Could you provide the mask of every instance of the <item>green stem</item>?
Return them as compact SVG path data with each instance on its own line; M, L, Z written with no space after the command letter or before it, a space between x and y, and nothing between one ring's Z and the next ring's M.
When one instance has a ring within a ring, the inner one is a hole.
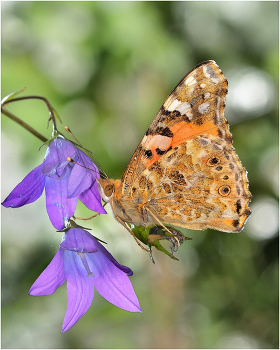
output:
M51 119L52 120L53 126L53 130L56 131L57 131L56 119L54 113L54 111L51 105L47 99L43 97L34 95L30 96L28 96L20 97L16 98L8 99L6 103L4 102L1 107L2 107L6 104L8 104L12 102L20 101L30 99L38 99L44 101L49 111L50 116L48 120L48 123Z
M1 108L1 113L2 113L17 123L23 127L35 136L45 143L45 142L49 140L34 129L29 125L13 114L2 107Z

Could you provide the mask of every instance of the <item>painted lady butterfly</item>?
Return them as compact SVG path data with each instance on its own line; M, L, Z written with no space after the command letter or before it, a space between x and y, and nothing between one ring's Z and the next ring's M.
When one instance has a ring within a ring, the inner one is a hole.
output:
M133 234L129 227L124 223L131 223L138 226L160 225L170 232L164 224L173 225L196 230L211 228L227 232L240 232L251 212L248 206L251 196L248 187L247 173L240 161L232 145L232 136L229 130L228 123L224 117L225 99L227 92L227 81L216 63L211 60L199 64L184 77L171 93L156 115L134 153L123 175L121 180L104 179L100 180L99 188L104 202L109 203L116 219Z

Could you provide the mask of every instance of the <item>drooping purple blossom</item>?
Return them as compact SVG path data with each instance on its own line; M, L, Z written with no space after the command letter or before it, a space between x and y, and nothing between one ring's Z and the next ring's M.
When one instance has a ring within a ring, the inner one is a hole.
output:
M141 312L139 302L128 277L134 273L127 267L120 265L98 240L97 240L88 232L80 228L72 228L64 235L58 251L51 262L38 278L32 286L29 292L30 295L37 296L48 295L54 293L57 288L67 280L67 293L68 301L67 308L62 328L62 332L69 330L87 311L91 304L94 296L94 287L108 301L118 307L131 312Z
M76 209L77 199L84 203L88 208L98 213L106 213L102 205L96 179L100 179L100 175L98 169L88 156L79 149L71 142L61 137L52 140L49 145L43 163L34 169L20 182L3 202L2 205L8 207L17 208L35 201L40 197L45 187L47 212L52 223L56 229L61 230L65 227L65 223L72 217ZM74 162L67 160L67 158L71 158Z

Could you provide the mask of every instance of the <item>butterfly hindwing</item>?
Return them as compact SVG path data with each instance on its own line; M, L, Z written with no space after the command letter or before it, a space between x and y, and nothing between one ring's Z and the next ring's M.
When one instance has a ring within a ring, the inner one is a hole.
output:
M157 217L160 221L168 225L173 225L195 229L214 228L228 232L240 232L250 212L247 204L250 199L246 171L241 164L231 145L227 145L222 139L218 139L212 135L197 136L182 143L162 156L161 160L155 162L140 175L134 182L133 193L134 200L139 203L146 202L148 207Z

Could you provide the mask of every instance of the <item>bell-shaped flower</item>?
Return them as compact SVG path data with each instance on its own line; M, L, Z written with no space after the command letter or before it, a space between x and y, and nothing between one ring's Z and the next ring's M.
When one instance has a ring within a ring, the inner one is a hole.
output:
M68 301L67 308L62 328L62 332L69 330L87 311L91 304L94 296L94 287L107 300L111 303L120 308L132 312L141 312L140 305L131 283L128 277L134 273L127 267L120 265L98 240L93 237L90 233L80 228L72 228L64 235L58 251L51 262L38 278L32 286L29 292L30 295L37 296L48 295L54 293L57 288L67 280L67 293Z
M72 143L61 136L52 140L49 145L43 163L34 169L20 182L3 202L2 205L6 207L17 208L35 201L40 197L45 187L46 199L46 206L49 217L53 225L56 229L61 230L65 227L65 223L72 217L76 209L77 199L84 203L88 208L98 213L106 213L102 205L96 179L100 179L100 175L98 169L89 157Z

